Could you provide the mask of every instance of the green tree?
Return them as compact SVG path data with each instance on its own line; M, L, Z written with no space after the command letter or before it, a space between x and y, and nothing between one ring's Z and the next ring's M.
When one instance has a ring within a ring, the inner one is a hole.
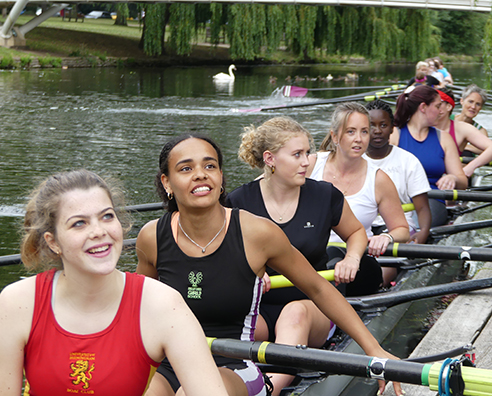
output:
M172 3L170 6L170 17L169 21L170 29L170 41L169 39L170 47L179 55L189 55L192 50L192 41L196 36L195 9L195 5L187 3Z
M116 3L115 6L117 15L115 21L115 25L127 26L127 19L129 16L129 8L127 4L125 3Z
M154 56L160 56L164 51L164 43L165 27L168 19L167 4L163 3L157 3L155 4L146 4L144 10L145 16L142 37L139 45L147 55Z
M441 50L446 53L457 54L462 54L473 55L478 53L481 49L481 43L485 33L485 25L488 18L487 14L473 12L457 11L443 11L439 13L439 17L435 24L440 29L441 35Z

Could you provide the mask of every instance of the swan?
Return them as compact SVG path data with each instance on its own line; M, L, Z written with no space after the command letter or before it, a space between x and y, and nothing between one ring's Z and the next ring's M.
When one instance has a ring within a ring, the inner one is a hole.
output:
M233 70L237 70L234 64L231 64L229 67L228 72L229 70L229 74L223 73L222 72L217 74L213 76L213 79L216 81L234 81L235 79L235 77L233 73Z

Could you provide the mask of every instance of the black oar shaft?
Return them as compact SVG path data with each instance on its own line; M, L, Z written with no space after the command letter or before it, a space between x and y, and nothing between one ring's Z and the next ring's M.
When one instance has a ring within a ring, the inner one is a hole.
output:
M466 231L487 228L492 226L492 220L482 220L484 221L479 221L457 224L441 226L434 227L430 229L430 235L434 237L440 235L448 235Z
M407 290L392 292L357 298L349 298L347 299L354 309L359 310L364 310L382 307L390 307L407 302L427 298L457 293L465 293L471 291L492 287L492 278L485 278L481 279L460 282L456 282L430 286Z
M465 260L488 261L492 261L492 249L461 246L444 246L436 245L414 244L405 244L396 243L388 245L386 252L382 255L386 256L416 258L437 258L453 260Z
M335 374L372 378L379 376L389 381L393 380L408 383L422 385L422 372L424 364L393 360L377 359L367 356L309 348L302 346L297 347L263 342L250 342L227 339L214 339L211 345L212 352L224 356L241 359L248 359L260 363L302 368L310 370L324 371Z
M488 202L492 202L492 195L491 193L476 191L450 190L432 190L428 192L428 197L431 198L445 200L454 200L471 201Z

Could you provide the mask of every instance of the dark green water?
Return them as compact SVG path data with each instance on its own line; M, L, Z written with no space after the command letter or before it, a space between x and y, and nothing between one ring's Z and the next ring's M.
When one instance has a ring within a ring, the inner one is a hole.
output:
M413 66L335 66L321 65L307 67L267 66L238 68L233 85L218 86L213 83L211 76L225 69L204 67L155 69L79 69L0 72L0 255L18 253L18 227L28 191L47 175L59 171L84 167L100 173L117 177L124 183L129 204L157 202L153 184L160 149L168 138L189 131L207 134L216 140L223 149L225 157L224 172L229 190L256 177L258 172L251 170L237 159L237 151L243 126L256 125L275 115L289 115L302 122L313 134L318 145L328 129L333 106L306 107L256 113L242 113L232 112L233 107L242 109L300 102L364 92L356 90L312 92L305 98L288 98L272 95L275 89L283 85L287 76L299 76L296 85L307 87L389 85L397 81L405 81L413 75ZM457 84L466 85L473 82L483 86L485 78L480 65L449 65ZM351 72L359 73L361 79L354 84L336 80L329 83L301 80L331 74L335 77ZM0 288L18 279L22 273L19 266L0 267ZM486 108L476 119L492 131L491 111ZM140 226L158 214L137 215L134 237ZM125 269L133 269L135 264L134 254L127 254L123 261ZM270 75L277 78L277 84L270 84Z

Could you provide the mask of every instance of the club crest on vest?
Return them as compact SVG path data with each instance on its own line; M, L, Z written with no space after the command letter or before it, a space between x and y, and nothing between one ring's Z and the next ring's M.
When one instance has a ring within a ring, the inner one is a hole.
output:
M201 299L202 292L202 288L198 287L199 283L203 280L203 276L202 272L197 272L196 274L192 271L188 274L188 279L191 284L191 285L188 289L187 299Z

